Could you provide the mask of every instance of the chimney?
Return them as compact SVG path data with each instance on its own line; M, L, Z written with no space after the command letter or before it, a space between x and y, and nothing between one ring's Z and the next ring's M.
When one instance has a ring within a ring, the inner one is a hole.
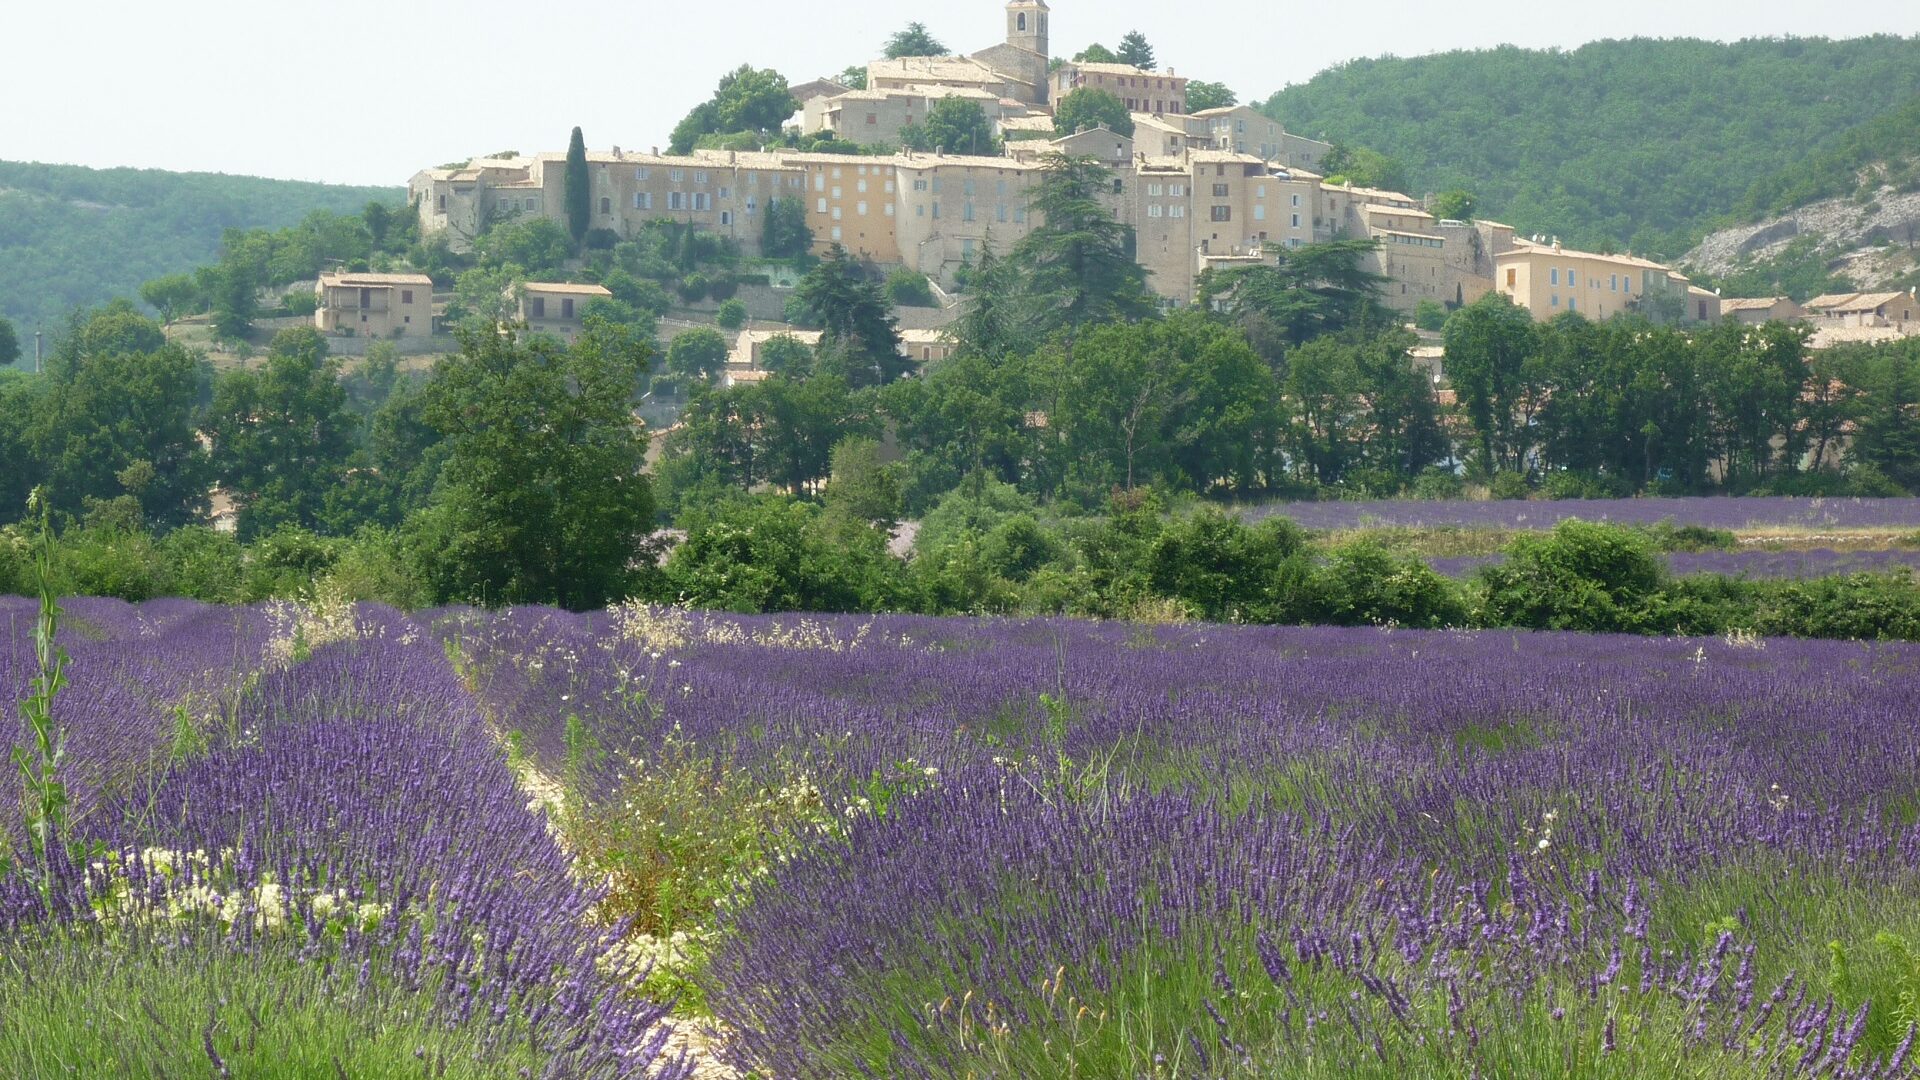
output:
M658 145L651 147L651 156L658 157L659 155L659 150Z
M944 157L944 146L936 146L935 153L936 157L940 158Z
M618 145L612 146L612 156L617 160L624 160L624 156L622 150Z
M737 163L737 151L730 150L728 159L729 165L733 165Z

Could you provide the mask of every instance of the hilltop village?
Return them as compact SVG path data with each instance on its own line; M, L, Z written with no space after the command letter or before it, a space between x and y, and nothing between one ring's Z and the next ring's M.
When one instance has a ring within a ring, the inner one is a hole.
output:
M1050 52L1048 5L1042 0L1013 0L1005 6L1005 41L964 56L890 58L867 64L863 88L824 78L792 87L803 135L829 133L840 145L892 147L945 100L976 102L990 120L1005 153L988 157L951 147L857 155L774 149L693 149L683 155L615 148L589 153L593 226L625 238L653 220L680 222L727 237L750 259L760 252L766 216L778 199L802 208L817 255L836 245L876 268L908 267L951 289L988 248L1003 252L1039 224L1027 204L1050 155L1093 157L1112 172L1112 188L1101 200L1135 236L1134 255L1155 294L1169 308L1190 304L1205 270L1272 262L1280 249L1346 238L1378 241L1362 267L1383 277L1382 302L1409 315L1423 300L1454 308L1500 291L1541 320L1571 310L1597 318L1655 303L1678 324L1708 324L1721 318L1719 298L1670 268L1632 255L1571 250L1549 236L1521 236L1497 221L1436 218L1428 198L1333 181L1321 172L1331 145L1297 135L1250 105L1189 110L1188 76L1121 63L1055 59ZM565 153L476 158L456 167L424 169L408 183L423 236L443 235L460 251L492 223L516 217L564 218ZM1133 129L1126 135L1101 124L1061 133L1055 109L1067 95L1091 87L1124 102Z

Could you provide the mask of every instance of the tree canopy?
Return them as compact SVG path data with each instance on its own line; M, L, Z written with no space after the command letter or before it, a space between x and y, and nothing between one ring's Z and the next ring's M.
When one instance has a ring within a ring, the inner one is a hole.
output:
M1080 87L1063 96L1056 105L1054 126L1056 134L1065 137L1086 128L1104 127L1118 135L1131 136L1134 131L1134 123L1125 103L1109 91L1092 87Z
M914 21L890 37L884 47L884 56L893 59L909 57L935 57L947 55L949 50L932 36L922 22Z
M1151 71L1156 70L1157 64L1153 50L1144 35L1139 30L1130 30L1122 39L1115 53L1118 62L1131 65L1142 70Z
M743 65L721 78L712 97L698 105L675 127L670 140L671 153L688 154L704 137L741 134L776 135L799 106L790 92L786 78L776 71Z

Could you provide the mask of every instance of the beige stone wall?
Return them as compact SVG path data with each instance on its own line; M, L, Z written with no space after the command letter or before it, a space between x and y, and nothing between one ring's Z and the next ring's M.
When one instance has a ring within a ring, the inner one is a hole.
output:
M319 304L314 317L316 330L326 335L349 335L362 338L425 337L432 333L432 284L425 281L419 283L354 285L350 277L338 283L324 279L315 286Z
M1037 224L1026 208L1034 187L1039 181L1041 169L1010 159L918 155L898 162L898 257L906 264L950 287L961 264L978 258L978 252L990 243L996 252L1004 254Z

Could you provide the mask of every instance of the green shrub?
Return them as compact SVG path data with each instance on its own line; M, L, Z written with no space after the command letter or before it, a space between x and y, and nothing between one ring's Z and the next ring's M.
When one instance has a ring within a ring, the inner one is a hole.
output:
M1508 500L1517 500L1530 498L1531 490L1524 474L1513 472L1501 472L1494 475L1489 486L1493 499Z
M1206 620L1285 621L1300 603L1300 584L1311 576L1307 568L1306 534L1286 518L1271 518L1252 528L1217 511L1208 510L1167 526L1154 537L1144 552L1144 571L1154 595L1185 602Z
M1801 581L1763 583L1760 594L1755 628L1763 634L1865 640L1920 640L1920 582L1910 570L1856 574Z
M202 526L189 526L174 531L160 541L159 552L163 568L162 587L167 595L182 596L209 603L235 603L243 600L244 553L233 535Z
M1675 552L1731 551L1738 547L1738 539L1732 531L1696 525L1678 525L1669 520L1642 527L1642 530L1661 552Z
M1647 536L1639 530L1569 519L1547 534L1520 534L1507 546L1505 562L1479 571L1484 590L1482 617L1488 625L1597 632L1638 632L1649 628L1655 601L1667 579L1664 564Z
M723 328L730 330L739 330L746 322L748 314L745 304L737 299L727 299L720 305L716 314L716 323Z
M890 303L897 307L936 307L936 301L927 278L924 274L906 267L902 267L893 271L886 280L884 287L885 294Z
M1450 470L1435 465L1422 470L1411 487L1414 498L1441 501L1460 498L1464 491L1464 484L1460 477Z
M60 591L77 595L114 597L131 602L140 602L163 594L164 567L152 537L146 531L95 527L69 530L61 536L57 545L55 573Z
M1428 629L1464 625L1469 611L1459 586L1436 573L1421 558L1397 557L1373 539L1359 539L1335 549L1318 572L1318 595L1325 621L1343 625L1394 625Z

